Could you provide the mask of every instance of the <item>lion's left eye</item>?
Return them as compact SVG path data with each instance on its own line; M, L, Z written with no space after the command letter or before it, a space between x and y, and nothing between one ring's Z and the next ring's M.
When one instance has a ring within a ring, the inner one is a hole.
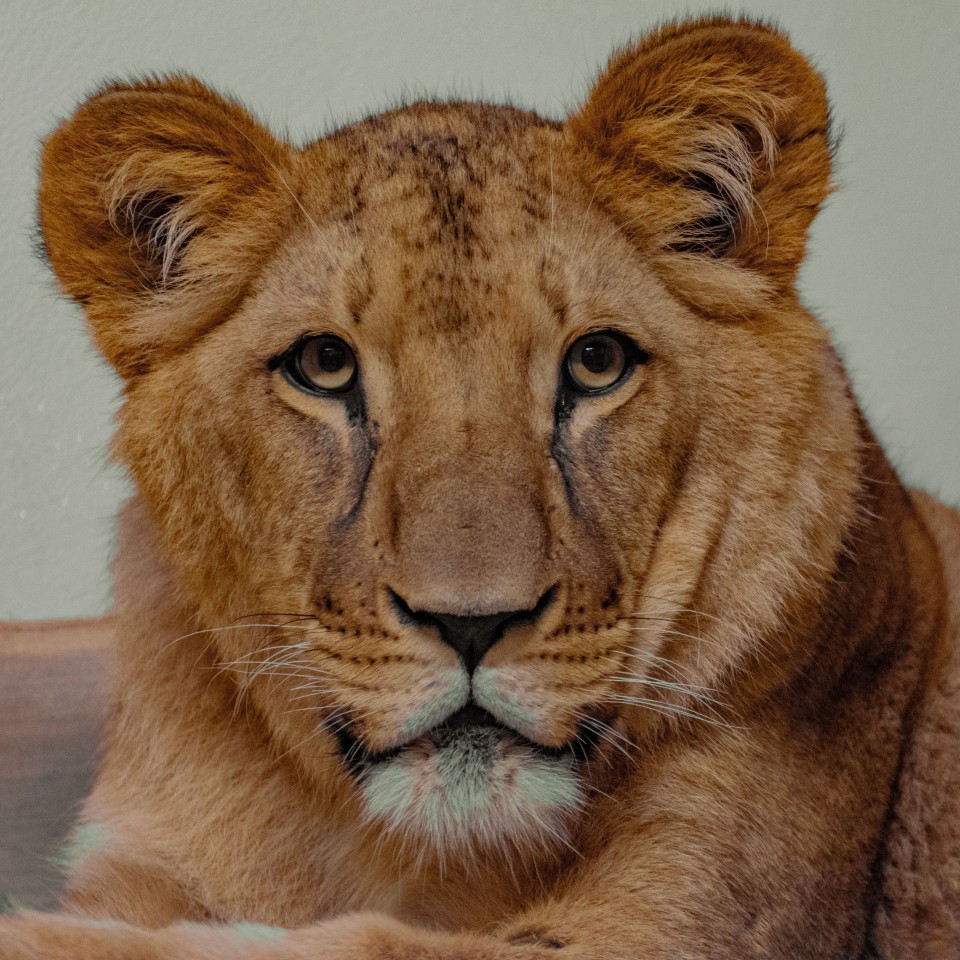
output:
M281 365L286 376L297 386L306 391L316 393L341 393L349 389L355 381L357 370L356 356L350 346L340 338L329 334L306 339L296 345L284 355Z
M583 393L598 393L614 385L623 378L630 364L627 347L620 337L607 333L594 333L580 338L570 348L564 361L568 379L573 387Z

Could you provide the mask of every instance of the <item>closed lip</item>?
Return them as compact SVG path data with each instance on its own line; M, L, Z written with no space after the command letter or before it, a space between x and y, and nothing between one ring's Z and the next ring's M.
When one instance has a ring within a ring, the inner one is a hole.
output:
M582 723L573 738L560 746L550 747L529 739L503 724L478 704L471 702L456 712L422 736L429 737L436 733L461 729L494 728L505 738L525 747L542 756L558 760L567 758L582 762L588 762L598 739L598 734ZM404 744L381 751L371 750L353 730L350 724L340 724L333 731L341 754L348 768L355 776L359 776L372 766L389 760L401 754L409 744Z

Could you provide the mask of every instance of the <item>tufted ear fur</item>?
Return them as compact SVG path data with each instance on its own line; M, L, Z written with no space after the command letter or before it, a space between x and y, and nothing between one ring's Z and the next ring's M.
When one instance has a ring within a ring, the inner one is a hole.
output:
M177 347L210 326L237 304L256 268L277 241L292 209L297 152L278 140L238 104L220 96L193 78L179 76L108 86L88 100L47 139L42 154L39 217L45 249L64 291L83 306L101 351L127 377L149 365L159 352Z
M722 301L728 313L732 299L749 312L750 302L791 289L804 252L808 227L830 189L831 146L828 109L822 79L779 31L751 21L710 18L666 25L615 54L585 103L568 121L570 132L585 149L589 176L597 182L597 195L629 233L659 260L666 273L702 308Z

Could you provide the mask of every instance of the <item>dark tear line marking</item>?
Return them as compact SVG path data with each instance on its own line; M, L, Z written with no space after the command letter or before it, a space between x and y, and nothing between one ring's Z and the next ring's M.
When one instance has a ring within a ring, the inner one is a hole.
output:
M353 524L359 517L365 503L371 474L379 447L379 432L377 423L370 424L367 419L367 413L362 387L358 384L356 398L348 402L348 415L351 431L360 431L360 438L358 442L352 435L350 446L352 453L358 447L362 448L359 457L364 458L362 474L359 479L356 497L350 509L335 521L334 527L340 531Z
M572 460L566 440L563 433L572 415L574 401L565 393L561 372L554 407L554 427L550 447L550 456L556 464L563 480L566 499L573 516L581 520L584 515L584 510L575 489L572 471Z

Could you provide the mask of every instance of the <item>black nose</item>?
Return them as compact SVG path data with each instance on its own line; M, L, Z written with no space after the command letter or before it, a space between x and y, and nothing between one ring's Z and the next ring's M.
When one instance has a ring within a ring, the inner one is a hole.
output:
M443 641L453 648L458 654L469 672L473 672L489 649L511 628L535 622L549 606L555 592L553 587L540 598L533 610L509 611L477 616L466 616L428 611L412 610L400 596L393 592L393 600L404 618L438 630Z

